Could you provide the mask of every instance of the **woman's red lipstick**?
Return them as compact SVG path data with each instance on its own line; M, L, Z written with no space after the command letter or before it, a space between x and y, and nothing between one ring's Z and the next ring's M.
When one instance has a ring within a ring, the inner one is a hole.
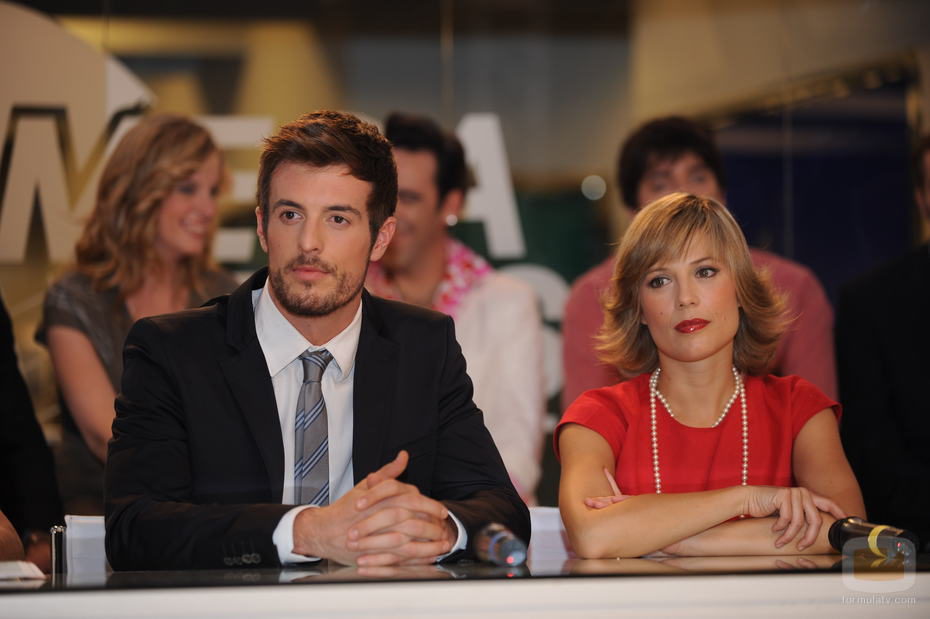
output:
M710 322L706 320L697 318L688 320L682 321L675 326L676 330L682 333L693 333L705 327Z

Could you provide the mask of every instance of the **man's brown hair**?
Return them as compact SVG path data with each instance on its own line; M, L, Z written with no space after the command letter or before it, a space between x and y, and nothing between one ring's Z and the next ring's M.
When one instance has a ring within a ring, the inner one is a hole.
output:
M308 113L281 127L277 134L264 140L264 149L261 155L258 182L257 201L262 213L262 226L267 230L271 180L276 168L283 163L297 163L319 168L341 165L346 165L353 177L372 184L367 204L372 242L387 218L393 215L397 200L397 174L390 144L374 125L367 123L348 113L327 110Z

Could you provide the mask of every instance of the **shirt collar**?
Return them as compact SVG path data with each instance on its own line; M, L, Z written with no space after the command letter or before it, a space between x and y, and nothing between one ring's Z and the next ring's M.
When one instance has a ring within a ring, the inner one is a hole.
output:
M256 332L271 377L275 376L307 350L313 351L325 348L331 353L338 372L336 379L340 383L347 379L352 371L360 337L362 309L360 304L354 317L347 327L323 345L315 346L306 340L279 310L270 295L268 279L262 289L252 290L252 298Z

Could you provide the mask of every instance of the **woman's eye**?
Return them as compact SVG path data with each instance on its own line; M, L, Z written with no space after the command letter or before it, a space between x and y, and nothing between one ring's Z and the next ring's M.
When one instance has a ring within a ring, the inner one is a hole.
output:
M668 278L664 276L660 276L653 278L646 283L651 288L659 288L663 286L668 282Z
M177 186L177 191L183 194L188 195L193 195L196 193L197 187L195 183L186 182L181 184Z
M713 277L718 271L718 269L711 267L700 267L697 272L697 276L701 278L706 278Z

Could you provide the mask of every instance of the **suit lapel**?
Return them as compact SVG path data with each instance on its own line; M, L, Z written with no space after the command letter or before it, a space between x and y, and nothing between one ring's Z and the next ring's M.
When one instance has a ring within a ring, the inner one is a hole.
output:
M398 351L397 345L383 336L383 323L371 296L364 291L362 323L355 363L354 383L353 440L352 455L355 484L384 463L382 451L385 438L391 425L392 407L396 382Z
M267 268L256 273L230 296L227 309L227 343L236 351L222 361L221 365L230 390L248 424L266 468L273 502L281 502L283 492L284 458L281 429L273 387L263 353L256 334L251 294L253 289L259 288L264 284Z

